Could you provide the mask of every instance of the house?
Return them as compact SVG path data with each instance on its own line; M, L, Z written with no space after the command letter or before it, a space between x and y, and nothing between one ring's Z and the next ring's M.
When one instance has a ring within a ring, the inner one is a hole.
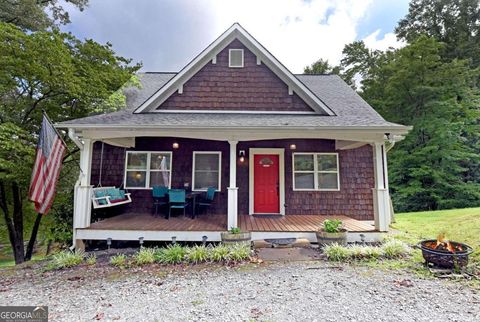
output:
M220 233L232 227L251 231L253 239L292 237L302 237L315 240L314 232L325 218L342 218L350 232L349 239L356 240L362 234L373 240L388 229L391 218L391 207L388 188L387 163L387 149L406 135L411 128L386 121L337 75L294 75L240 25L234 24L178 73L139 73L142 87L127 90L127 108L116 112L77 119L57 124L58 128L68 129L69 136L81 149L81 175L75 189L74 214L74 236L76 247L83 247L83 240L105 239L122 240L172 240L197 241L207 237L210 242L220 240ZM215 201L206 213L194 219L178 216L168 219L151 216L153 185L163 185L172 188L190 187L194 191L203 191L208 187L216 187ZM96 186L124 186L131 195L132 203L110 208L116 215L92 224L92 189Z

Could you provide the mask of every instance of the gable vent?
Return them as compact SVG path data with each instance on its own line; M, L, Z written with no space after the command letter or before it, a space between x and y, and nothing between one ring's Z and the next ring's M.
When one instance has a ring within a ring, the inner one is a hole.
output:
M244 53L243 49L229 49L229 67L236 68L243 68L244 66Z

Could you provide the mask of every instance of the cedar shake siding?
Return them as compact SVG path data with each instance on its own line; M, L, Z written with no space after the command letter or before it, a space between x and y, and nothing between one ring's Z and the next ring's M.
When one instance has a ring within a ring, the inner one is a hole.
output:
M289 95L287 85L264 64L257 65L257 57L238 40L234 40L216 56L216 65L211 61L206 65L183 85L183 93L174 92L158 109L165 110L224 110L247 111L313 111L297 94ZM244 49L244 68L228 68L229 49Z
M370 145L350 150L335 151L335 140L295 139L287 140L267 140L238 143L237 150L245 150L247 155L244 163L237 162L238 208L238 214L248 214L249 204L249 169L248 154L249 148L285 148L285 191L286 215L345 215L360 220L374 220L372 189L374 185L373 151ZM221 192L216 193L214 204L207 212L215 214L227 214L227 192L229 168L229 146L227 142L176 138L158 138L147 137L136 139L136 148L126 150L149 151L172 151L172 188L183 188L184 181L191 184L193 151L222 151L222 167ZM339 152L340 180L340 191L292 191L292 152ZM103 159L102 186L119 186L123 183L126 149L105 144ZM125 211L136 212L151 212L152 203L151 190L145 189L131 189L133 203L123 206ZM93 153L91 183L97 186L99 174L101 143L96 141ZM179 149L172 149L172 142L179 142ZM296 144L296 150L292 151L288 148L292 143Z

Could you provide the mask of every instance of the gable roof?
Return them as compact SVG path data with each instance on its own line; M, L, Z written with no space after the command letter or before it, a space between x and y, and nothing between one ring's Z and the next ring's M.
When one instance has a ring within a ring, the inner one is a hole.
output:
M297 78L239 24L235 23L188 64L178 73L169 80L142 103L133 113L153 112L161 104L184 84L232 41L236 38L241 42L264 64L284 82L293 91L319 114L333 116L335 114L327 104L315 94Z
M276 113L260 114L256 112L242 113L225 113L221 111L215 111L211 113L192 111L185 113L172 112L156 113L133 113L137 108L149 97L175 77L177 73L138 73L142 88L130 88L126 90L127 98L127 108L116 112L86 117L57 124L57 127L82 129L111 127L112 128L204 128L280 128L284 129L293 128L359 128L383 131L391 130L407 131L407 127L386 121L346 83L336 75L293 75L301 82L328 105L336 116L331 116L316 114L300 114Z

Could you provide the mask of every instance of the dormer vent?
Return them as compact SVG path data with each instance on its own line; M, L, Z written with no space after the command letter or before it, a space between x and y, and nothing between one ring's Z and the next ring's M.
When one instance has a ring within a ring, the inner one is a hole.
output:
M243 68L244 66L244 50L242 49L229 49L229 67L232 68Z

